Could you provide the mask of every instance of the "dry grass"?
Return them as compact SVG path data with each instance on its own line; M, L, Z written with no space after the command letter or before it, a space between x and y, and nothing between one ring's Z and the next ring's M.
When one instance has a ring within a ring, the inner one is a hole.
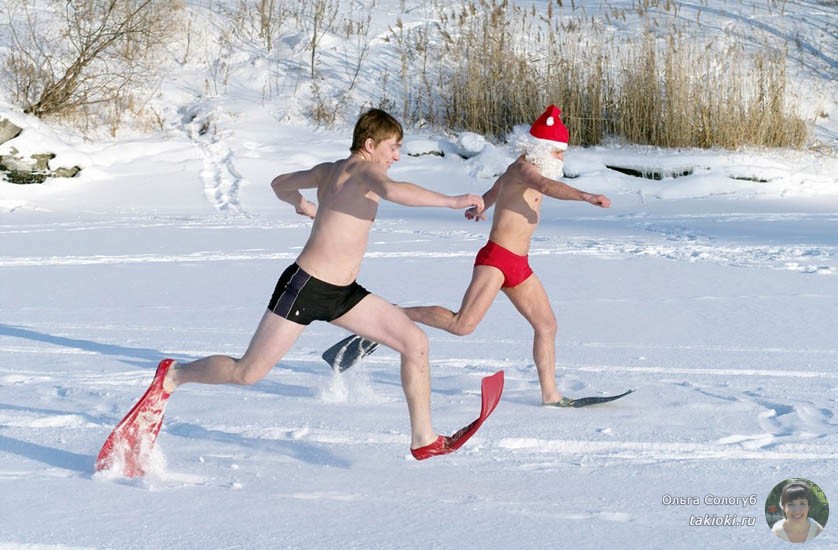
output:
M421 115L425 118L442 118L448 128L473 131L502 138L515 125L533 120L549 102L561 106L574 145L601 144L609 135L630 143L668 147L735 148L743 146L802 147L807 139L807 124L788 107L785 55L750 54L735 44L725 45L725 41L703 43L674 27L663 34L653 13L678 9L673 2L646 0L637 3L635 8L645 27L640 30L640 38L627 41L607 31L609 22L624 20L627 14L613 9L602 20L582 14L559 19L551 8L544 14L512 6L505 0L463 0L459 6L442 11L443 43L437 58L447 60L440 68L440 103Z

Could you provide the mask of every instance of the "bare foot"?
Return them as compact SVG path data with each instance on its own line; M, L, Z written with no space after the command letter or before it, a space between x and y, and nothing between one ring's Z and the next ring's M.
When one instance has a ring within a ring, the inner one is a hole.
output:
M542 406L553 406L557 403L565 399L560 392L555 392L554 394L548 395L542 395Z
M167 371L163 381L163 390L170 394L175 391L179 384L176 381L176 370L178 366L178 362L173 362Z

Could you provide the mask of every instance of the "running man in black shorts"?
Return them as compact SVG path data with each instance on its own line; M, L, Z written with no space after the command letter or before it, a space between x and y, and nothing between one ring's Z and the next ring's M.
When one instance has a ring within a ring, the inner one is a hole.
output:
M411 422L411 450L431 449L441 438L431 425L428 343L425 333L398 307L364 289L355 281L367 246L370 231L381 199L409 206L431 206L483 211L483 197L473 194L451 196L440 194L410 183L393 181L387 174L389 167L398 160L403 131L398 121L384 111L372 109L361 116L355 126L350 154L346 159L318 164L310 169L279 175L270 183L277 197L295 207L297 213L314 219L310 236L294 264L285 270L244 355L239 359L217 354L182 365L164 359L155 380L162 378L162 389L156 390L164 400L180 385L191 382L211 384L252 384L262 379L285 355L309 323L316 320L327 321L394 349L401 354L401 377ZM299 189L316 189L317 205L303 197Z

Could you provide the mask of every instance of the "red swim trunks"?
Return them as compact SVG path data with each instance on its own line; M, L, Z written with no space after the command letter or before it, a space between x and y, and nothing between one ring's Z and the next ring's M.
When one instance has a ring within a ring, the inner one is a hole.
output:
M482 265L491 266L500 270L504 276L504 282L501 288L509 288L517 286L522 283L531 276L533 272L528 263L528 256L520 256L497 244L491 241L489 241L478 253L475 259L475 266Z

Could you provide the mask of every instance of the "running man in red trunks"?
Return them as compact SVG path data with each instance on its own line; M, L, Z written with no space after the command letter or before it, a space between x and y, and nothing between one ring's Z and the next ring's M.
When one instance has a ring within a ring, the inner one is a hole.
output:
M459 335L469 335L480 322L501 289L534 329L533 355L538 374L544 405L566 406L570 401L557 390L555 376L555 342L557 323L544 287L529 265L527 257L532 236L539 222L542 199L545 195L556 199L585 201L607 209L611 202L606 196L586 193L557 180L562 176L563 160L569 137L568 131L560 119L561 110L551 104L535 122L520 144L523 154L514 161L483 196L486 210L494 204L495 212L488 243L478 252L470 285L466 291L459 311L455 312L440 306L405 307L406 314L414 321ZM468 219L486 219L479 208L471 208L465 212Z

